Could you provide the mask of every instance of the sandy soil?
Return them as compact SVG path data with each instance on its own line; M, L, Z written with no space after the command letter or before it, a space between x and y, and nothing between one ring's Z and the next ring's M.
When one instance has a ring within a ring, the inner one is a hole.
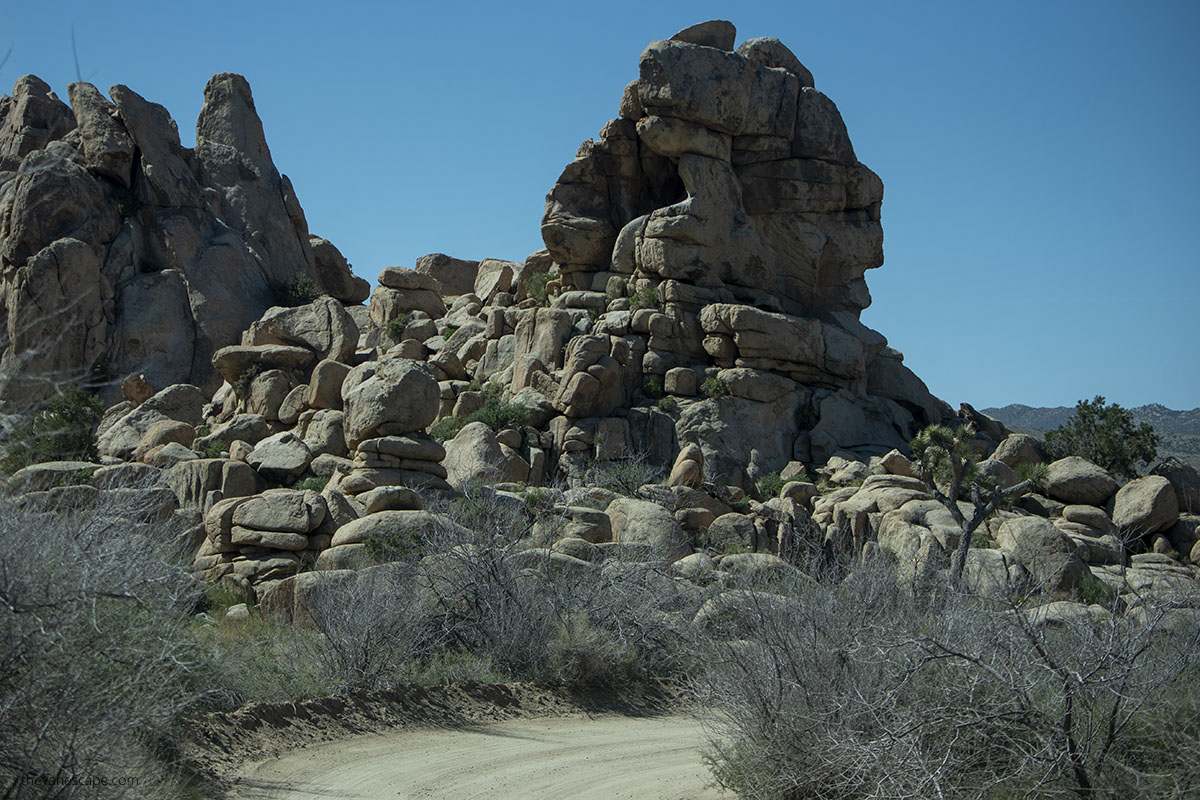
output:
M698 722L687 716L631 716L607 714L593 716L524 718L454 729L418 726L315 744L271 759L243 764L230 794L248 800L313 800L319 798L364 798L486 800L562 798L673 800L732 797L707 786L711 780L698 752L705 742Z

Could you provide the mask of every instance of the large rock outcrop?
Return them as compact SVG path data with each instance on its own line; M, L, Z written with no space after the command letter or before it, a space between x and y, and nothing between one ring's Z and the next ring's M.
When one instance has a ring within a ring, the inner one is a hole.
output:
M650 44L640 57L639 76L624 91L617 118L604 125L598 140L585 142L547 196L542 233L556 275L554 306L599 318L562 353L537 352L538 362L515 372L514 394L526 388L530 369L555 373L541 391L574 427L636 403L647 385L679 397L675 439L702 446L718 481L738 483L796 460L821 463L840 450L863 457L902 447L923 426L953 415L904 364L882 335L860 324L858 315L870 302L864 273L883 264L881 213L883 183L857 158L837 106L814 86L811 72L777 39L752 39L733 49L736 33L730 23L712 20ZM523 355L522 320L517 320L517 360ZM693 401L697 384L711 400Z
M352 275L336 247L311 235L289 179L275 168L247 81L237 74L214 75L206 87L193 150L182 146L176 124L165 108L120 85L110 88L108 99L87 82L70 84L68 106L35 76L21 77L0 104L0 400L11 409L33 405L65 382L86 379L116 398L119 378L141 372L154 387L186 382L211 390L220 383L210 359L215 349L236 342L247 326L297 288L323 291L346 304L366 300L368 284Z

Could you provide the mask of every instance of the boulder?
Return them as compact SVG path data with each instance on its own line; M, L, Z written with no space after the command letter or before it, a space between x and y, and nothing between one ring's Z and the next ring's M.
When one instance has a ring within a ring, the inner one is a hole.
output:
M361 544L373 540L394 544L399 550L404 546L411 546L413 555L419 554L426 540L439 538L447 533L470 539L470 533L446 517L423 510L388 510L367 515L344 525L334 534L332 546L336 547L353 544Z
M291 431L285 431L263 439L257 444L247 458L247 463L266 479L282 483L290 483L306 471L313 457L312 453L306 444Z
M202 450L212 443L218 441L223 442L226 447L236 441L243 441L252 445L257 443L271 435L271 429L265 417L261 414L244 413L235 416L227 422L217 425L208 435L196 439L195 446Z
M1076 554L1076 546L1069 537L1046 520L1038 517L1019 517L1002 522L996 534L996 540L1001 550L1017 559L1036 581L1041 586L1051 591L1074 590L1087 573L1087 567Z
M717 562L717 569L727 572L755 583L759 582L778 583L782 582L808 584L813 581L795 567L777 556L769 553L740 553L722 556Z
M1175 491L1179 508L1182 513L1200 513L1200 475L1194 467L1175 458L1171 457L1164 460L1151 469L1149 474L1164 477L1170 482Z
M275 344L260 344L258 345L233 345L220 348L213 354L212 361L214 367L226 382L232 385L246 382L247 377L251 378L257 373L274 369L289 370L307 370L319 359L314 351L306 347Z
M255 494L260 488L260 479L250 466L239 461L219 458L211 459L206 458L181 462L164 471L165 481L175 494L181 507L206 509L211 498L222 499L241 498Z
M326 239L310 235L309 241L318 283L330 296L348 305L363 303L370 295L370 285L368 281L353 274L347 261L338 249Z
M351 368L347 365L338 361L327 359L320 362L314 367L305 396L305 402L308 407L315 409L341 409L343 402L341 392L343 383Z
M341 411L326 409L315 412L308 421L302 436L304 442L315 458L324 455L343 457L349 453L344 434L344 415Z
M443 300L436 289L430 288L397 289L380 284L372 293L369 316L371 325L376 328L384 328L393 319L401 315L419 312L435 319L445 316L446 310ZM403 272L424 279L430 285L437 285L429 277L405 269ZM393 274L393 282L418 283L414 280L398 280Z
M1069 505L1061 510L1061 516L1065 521L1085 525L1107 534L1117 534L1117 527L1103 509L1088 505Z
M766 549L767 542L760 542L753 518L745 514L731 512L719 516L710 524L707 535L709 547L719 553L730 553L746 550L756 551L760 549Z
M473 422L463 427L453 439L445 443L445 458L443 463L446 468L448 483L460 490L472 482L499 483L515 480L509 457L491 429L484 422Z
M373 489L357 496L356 500L364 506L367 516L383 511L398 510L423 510L423 504L419 496L409 488L397 486L386 486Z
M127 460L133 456L143 437L155 423L166 421L180 422L193 426L201 424L203 408L207 400L198 387L186 384L179 384L165 388L117 420L102 434L98 436L98 449L102 455Z
M137 460L141 460L151 450L170 443L176 443L190 448L195 438L195 429L187 423L174 420L160 420L152 425L141 438L134 455Z
M91 83L78 82L67 85L67 96L71 98L71 109L74 114L85 166L93 173L112 179L122 186L129 187L132 179L133 161L133 140L116 112L116 108Z
M698 444L693 443L684 446L677 457L672 468L667 482L668 486L689 486L697 489L703 481L704 459L702 450Z
M1179 516L1178 497L1174 487L1168 479L1159 475L1152 475L1130 481L1116 493L1111 520L1124 534L1136 536L1145 536L1167 530L1174 526Z
M316 357L344 363L352 359L359 340L359 331L356 323L340 302L332 297L323 296L306 305L290 308L271 308L259 320L251 325L242 338L242 345L277 345L302 347L311 351Z
M122 399L139 405L153 395L153 391L144 374L140 373L134 373L127 376L122 383Z
M881 465L889 474L907 477L916 477L909 459L897 450L893 449L884 455L881 459Z
M615 542L649 545L656 555L672 563L690 554L692 550L685 534L670 511L652 502L623 497L619 497L610 503L605 513L609 516Z
M724 20L711 20L687 27L669 38L673 41L679 41L729 51L733 50L736 38L736 27L731 23Z
M1068 504L1081 504L1101 506L1116 492L1118 485L1111 475L1100 467L1081 457L1071 456L1053 462L1049 465L1046 483L1046 489L1050 497Z
M353 449L362 441L382 435L404 434L425 429L435 420L440 403L440 391L437 383L424 364L406 359L390 359L368 362L352 369L345 379L342 388L343 409L345 414L343 425L347 445Z
M473 292L478 269L480 262L454 258L447 255L438 253L419 257L415 264L415 271L432 277L436 280L440 294L444 296L463 295Z
M513 287L514 276L518 275L522 269L521 264L493 259L484 259L478 265L473 292L485 306L491 304L497 294L510 292Z
M284 489L277 489L264 492L236 505L232 513L231 522L235 526L263 531L275 531L307 534L316 530L326 518L327 508L325 499L315 492Z
M991 458L1004 463L1014 470L1022 464L1036 464L1042 462L1038 447L1038 440L1026 434L1012 433L1007 436L997 447Z

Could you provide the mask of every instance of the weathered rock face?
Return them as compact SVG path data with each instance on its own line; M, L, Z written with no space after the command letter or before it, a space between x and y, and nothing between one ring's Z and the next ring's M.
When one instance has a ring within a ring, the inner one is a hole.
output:
M210 390L220 384L210 358L217 348L236 342L244 330L302 278L342 302L362 302L367 290L328 241L310 238L304 215L288 180L274 166L246 80L228 72L210 79L198 122L196 149L184 148L168 111L123 86L113 86L107 98L87 82L69 86L70 107L35 76L18 79L0 124L0 390L0 403L17 408L37 403L61 383L86 378L94 383L140 371L153 387L188 382ZM104 387L111 400L120 392L116 384Z
M641 56L638 78L626 90L618 118L605 125L599 141L585 143L548 196L542 232L551 255L576 288L591 288L595 272L685 281L735 300L801 315L844 310L859 311L871 302L862 274L883 263L880 215L883 187L878 177L857 160L836 104L813 87L812 75L778 39L754 39L732 52L733 25L723 23L723 37L682 35L650 44Z

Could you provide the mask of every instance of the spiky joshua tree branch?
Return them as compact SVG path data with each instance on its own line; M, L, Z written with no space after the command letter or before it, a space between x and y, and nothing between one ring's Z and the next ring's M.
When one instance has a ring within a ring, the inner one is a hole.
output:
M949 579L951 586L957 588L960 584L973 534L995 513L1005 499L1023 494L1038 484L1045 475L1036 471L1014 486L1002 488L985 480L978 471L978 457L972 452L970 444L975 431L967 424L954 429L939 424L925 427L911 442L914 466L921 479L928 484L934 496L949 512L963 532L953 558ZM973 509L970 519L965 516L957 500L966 493Z

